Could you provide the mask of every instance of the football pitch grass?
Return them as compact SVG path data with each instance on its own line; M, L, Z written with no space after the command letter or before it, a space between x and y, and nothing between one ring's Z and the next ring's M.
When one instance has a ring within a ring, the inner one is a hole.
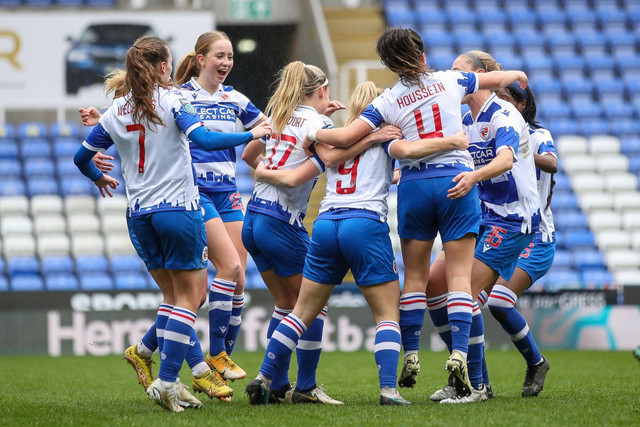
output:
M345 402L344 406L288 405L250 406L244 391L246 384L257 372L263 353L234 353L233 359L248 372L247 378L230 384L236 392L230 404L210 400L202 394L197 394L204 404L201 410L188 410L179 414L167 413L146 397L141 386L136 383L134 370L118 356L96 357L78 357L68 356L57 358L38 356L0 357L0 426L192 426L196 425L219 426L271 425L278 426L374 426L443 426L520 425L524 426L609 425L621 426L640 425L640 364L630 352L562 351L545 351L551 365L543 393L534 398L521 398L520 393L525 371L524 361L516 351L495 351L487 352L491 381L497 397L486 402L462 405L441 405L429 401L430 394L446 382L445 353L422 351L420 357L422 369L415 389L400 389L402 395L413 404L403 407L379 407L379 389L373 354L367 352L322 354L317 378L329 395ZM190 371L185 366L181 372L182 383L191 384ZM295 370L293 365L290 373L295 379ZM158 364L154 364L154 375L158 370Z

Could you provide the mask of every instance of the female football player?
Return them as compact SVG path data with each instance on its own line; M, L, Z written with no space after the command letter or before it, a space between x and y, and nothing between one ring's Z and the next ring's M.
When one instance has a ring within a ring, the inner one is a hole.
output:
M172 59L166 42L156 37L142 37L135 42L127 52L125 73L115 73L106 83L107 88L116 93L116 99L76 153L74 160L79 169L94 182L104 197L120 184L117 180L101 172L91 161L96 152L104 150L115 144L121 156L123 174L126 183L131 227L141 246L151 270L165 269L169 271L172 282L174 304L164 330L159 378L147 388L148 396L169 411L180 412L184 410L180 403L178 374L189 348L197 310L201 302L201 291L206 281L207 251L203 219L199 204L199 195L195 183L186 136L202 147L209 149L222 149L242 144L270 133L270 127L261 125L253 131L224 135L207 130L189 102L171 83ZM220 396L232 394L232 389L220 389Z

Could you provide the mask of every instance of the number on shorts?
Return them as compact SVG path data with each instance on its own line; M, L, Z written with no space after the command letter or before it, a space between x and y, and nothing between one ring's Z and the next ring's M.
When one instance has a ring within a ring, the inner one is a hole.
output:
M138 173L144 173L145 159L145 127L141 124L126 125L126 130L129 132L134 132L138 131L139 133L138 140L140 156L139 154Z
M432 107L433 121L435 129L433 132L426 133L424 126L423 118L420 109L414 110L414 116L415 118L419 136L422 140L423 139L438 137L443 137L441 116L440 114L439 105L436 103L431 106Z
M491 246L496 248L499 247L499 246L503 239L503 237L500 233L508 233L506 232L508 231L503 228L494 225L492 228L491 232L490 232L485 240L485 242Z
M268 159L268 163L269 162L265 169L275 170L283 166L286 162L294 148L297 143L296 137L289 135L281 134L277 141L272 148L272 153ZM276 154L276 149L280 141L285 141L291 143L280 160L275 166L273 163L274 157ZM272 134L272 138L276 137Z
M531 252L534 247L534 242L531 242L522 252L520 255L520 258L528 258L531 253Z
M242 209L242 202L241 197L239 192L235 192L237 193L234 193L229 196L229 200L231 201L233 210L237 210Z
M349 187L342 187L343 180L338 180L336 184L336 192L339 194L351 194L355 192L356 188L357 168L359 163L360 155L356 155L358 156L354 157L352 166L348 168L346 166L346 162L339 165L338 170L339 174L344 175L350 175L349 183Z

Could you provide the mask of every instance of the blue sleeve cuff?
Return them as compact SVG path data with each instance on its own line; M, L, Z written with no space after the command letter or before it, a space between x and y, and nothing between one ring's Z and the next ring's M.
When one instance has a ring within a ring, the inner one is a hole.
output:
M90 150L83 146L80 146L76 153L74 157L74 163L82 173L93 181L99 180L104 175L97 167L92 160L96 152Z

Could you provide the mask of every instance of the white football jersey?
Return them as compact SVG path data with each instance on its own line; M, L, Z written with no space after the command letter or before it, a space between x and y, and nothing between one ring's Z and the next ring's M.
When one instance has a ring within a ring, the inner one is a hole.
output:
M369 148L352 159L338 166L327 168L326 173L327 182L326 193L319 210L320 214L334 209L365 209L378 215L381 221L386 221L388 210L387 199L393 175L393 167L394 161L387 153L385 149L389 144L377 144Z
M536 168L538 192L539 192L541 216L539 232L534 236L534 242L551 242L555 241L555 229L552 212L548 198L551 191L551 186L552 174L548 173ZM540 155L550 155L557 158L557 154L552 136L548 130L542 128L534 129L529 129L531 145L534 152Z
M112 105L100 118L99 123L82 144L91 151L103 151L115 144L121 158L123 175L131 214L136 215L158 210L190 210L199 209L199 195L186 136L194 129L203 125L193 111L192 106L180 91L158 88L154 93L154 103L157 112L165 125L156 126L134 122L128 102L129 95L115 99Z
M293 113L279 138L275 135L260 140L265 144L266 155L263 161L266 169L294 169L303 164L309 157L305 152L302 146L304 139L311 129L332 127L333 123L328 117L318 114L314 108L304 105L299 105ZM247 210L261 213L275 217L291 224L302 225L311 192L317 180L313 179L296 188L286 188L262 182L256 182L251 199L247 205ZM324 165L317 156L311 158L315 163L319 172L324 172Z
M385 123L393 125L401 129L404 139L411 141L427 138L449 136L462 129L461 122L461 102L464 96L477 92L478 82L475 74L449 70L431 73L422 79L422 86L406 86L400 81L393 87L386 90L371 103L359 118L365 121L374 129ZM426 176L433 177L454 176L463 171L473 170L473 161L467 150L448 150L420 159L399 159L402 174L401 181L416 179Z
M245 95L235 90L230 86L221 85L215 93L211 94L200 86L195 77L188 82L181 86L181 90L189 100L202 121L209 130L227 133L237 132L237 121L240 121L245 128L251 128L264 116ZM235 147L223 150L207 151L190 142L190 148L198 186L209 191L229 191L236 190L235 176L237 159Z
M540 202L538 194L533 152L530 142L528 125L514 106L492 94L483 106L474 121L470 111L463 117L463 125L470 142L468 150L473 158L476 168L481 168L492 161L501 150L507 149L512 152L514 160L512 169L496 177L478 183L479 194L483 216L482 223L488 225L498 225L508 230L530 233L537 231L539 222L539 208Z

